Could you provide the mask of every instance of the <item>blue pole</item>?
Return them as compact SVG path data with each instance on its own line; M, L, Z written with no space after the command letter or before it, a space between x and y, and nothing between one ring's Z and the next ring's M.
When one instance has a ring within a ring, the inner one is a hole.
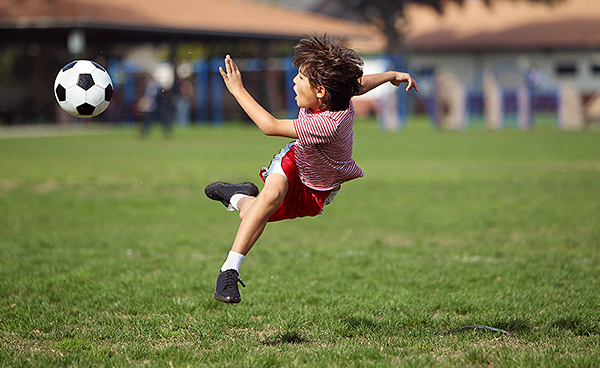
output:
M210 79L210 87L211 122L214 127L222 127L224 123L224 84L218 68L224 64L221 58L217 59L211 59L209 63L210 67L209 71Z
M209 62L206 60L199 60L195 62L195 89L196 91L195 96L196 114L195 119L197 124L205 125L208 121L209 99Z
M286 115L288 119L295 119L298 115L298 107L295 100L295 94L293 91L293 80L297 73L296 68L292 64L292 58L290 57L285 59L284 63L286 90L285 88L286 98Z
M398 115L399 115L401 123L401 128L405 127L407 120L407 96L406 92L400 89L395 89L396 98ZM394 70L401 71L405 71L407 67L406 58L401 54L393 55L392 59Z
M125 113L124 121L126 125L130 125L134 124L134 118L133 113L135 109L136 97L136 90L135 75L136 69L134 63L126 61L124 61L122 65L123 69L123 93Z
M379 119L379 123L382 128L395 130L396 129L402 129L406 125L407 107L406 93L398 89L393 89L390 97L392 100L391 104L393 109L386 107L387 102L383 100L381 102ZM406 66L405 57L401 54L394 55L389 55L382 58L386 65L386 69L400 71L405 70Z
M108 72L112 82L113 86L113 100L110 104L118 104L119 103L114 97L119 89L121 82L121 63L119 59L115 58L111 58L107 63L106 68L107 72ZM117 115L114 111L109 114L109 118L112 122L116 121L120 121L123 117Z
M116 58L111 58L108 62L106 66L107 71L109 74L111 78L113 84L113 88L115 92L119 87L121 82L120 78L121 74L121 62Z

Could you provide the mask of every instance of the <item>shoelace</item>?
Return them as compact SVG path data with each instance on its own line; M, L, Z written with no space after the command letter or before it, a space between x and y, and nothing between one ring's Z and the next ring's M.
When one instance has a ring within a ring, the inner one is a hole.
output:
M228 275L224 281L224 289L228 289L229 287L233 287L238 282L244 287L246 287L241 278L234 273L235 272L230 272L226 274Z

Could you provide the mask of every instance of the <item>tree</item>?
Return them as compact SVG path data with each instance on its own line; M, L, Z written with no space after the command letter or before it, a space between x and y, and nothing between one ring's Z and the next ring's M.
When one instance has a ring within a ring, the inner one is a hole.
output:
M398 27L398 21L404 19L406 6L411 3L424 5L432 8L442 15L444 11L444 3L453 2L461 5L467 0L342 0L350 8L355 10L354 13L366 21L377 26L386 38L387 42L385 52L389 55L397 55L401 53L402 49L402 34ZM526 1L540 3L553 4L564 0L523 0ZM495 0L482 0L488 6Z

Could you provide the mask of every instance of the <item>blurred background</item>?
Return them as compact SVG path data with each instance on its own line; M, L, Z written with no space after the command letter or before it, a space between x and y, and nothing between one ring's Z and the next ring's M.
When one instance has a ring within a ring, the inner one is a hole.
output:
M297 110L291 85L296 71L291 65L292 47L304 34L327 34L342 38L365 59L365 73L372 73L392 69L410 72L418 80L420 93L404 93L402 89L382 88L354 100L359 116L377 116L384 129L399 129L414 115L425 115L432 126L447 129L464 129L476 127L529 129L541 125L555 126L559 129L584 129L600 125L600 1L596 0L306 0L302 1L282 0L128 0L3 0L0 4L0 125L81 124L58 107L53 94L54 79L61 68L74 59L89 59L103 65L111 76L116 91L111 104L102 115L84 122L133 126L140 125L149 113L144 97L148 84L155 82L161 85L161 119L177 126L208 124L218 126L229 120L246 120L246 116L224 88L218 69L225 55L230 53L242 68L245 85L262 105L279 117L294 117Z

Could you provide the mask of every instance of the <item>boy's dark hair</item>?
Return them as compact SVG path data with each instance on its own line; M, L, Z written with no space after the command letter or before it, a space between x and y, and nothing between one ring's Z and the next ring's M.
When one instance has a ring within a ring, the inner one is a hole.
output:
M351 98L360 92L362 87L359 82L359 78L363 75L362 67L364 63L360 56L353 50L342 45L340 41L335 40L327 35L322 36L308 36L300 40L294 48L294 55L292 61L294 67L299 68L300 72L308 77L310 85L314 87L323 86L326 91L324 103L330 111L339 111L347 109Z

